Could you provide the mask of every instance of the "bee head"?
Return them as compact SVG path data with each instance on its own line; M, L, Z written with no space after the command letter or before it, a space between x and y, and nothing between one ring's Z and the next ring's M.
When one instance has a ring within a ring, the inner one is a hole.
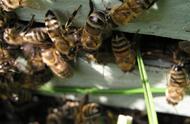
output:
M106 21L106 16L104 12L100 11L94 11L94 12L90 14L87 21L89 21L87 22L92 24L90 25L94 25L102 27L101 28L105 27Z
M183 67L183 65L181 64L177 64L179 65L173 65L172 70L177 71L181 71Z

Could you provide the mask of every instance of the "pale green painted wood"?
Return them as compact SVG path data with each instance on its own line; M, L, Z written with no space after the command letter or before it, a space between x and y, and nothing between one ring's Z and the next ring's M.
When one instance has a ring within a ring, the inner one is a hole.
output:
M190 40L190 18L189 14L190 10L190 0L159 0L158 4L158 10L151 8L151 10L145 12L138 18L132 22L127 26L120 26L117 30L129 32L135 32L139 29L142 34L158 35L159 36L175 38L175 39ZM91 63L88 63L81 59L79 59L78 63L75 63L74 68L74 76L69 79L63 80L55 78L47 83L51 85L62 86L75 86L92 87L90 86L101 88L124 88L141 87L138 70L137 69L131 73L126 74L121 71L115 64L111 63L105 66ZM26 8L22 9L18 9L17 13L18 13L21 19L26 20L30 20L32 15L36 15L35 17L36 21L43 22L45 13L49 9L57 10L63 23L64 23L72 12L81 4L82 8L76 17L74 24L81 26L84 25L86 17L89 11L88 0L41 0L41 9L39 10L30 9ZM129 108L144 110L145 108L143 97L142 95L131 96L113 95L102 95L98 96L94 96L91 98L95 101L99 101L102 103L116 106L125 107L131 107ZM155 97L155 102L156 110L162 112L168 112L173 113L190 116L190 113L188 109L186 109L190 100L189 96L185 97L184 101L182 102L176 107L169 106L166 102L164 94L160 96ZM147 72L150 79L151 85L157 87L166 87L168 69L157 68L151 67L146 67ZM111 6L109 2L112 4L119 3L118 0L104 0L107 6ZM105 9L101 1L103 0L94 0L96 4L100 9ZM156 62L159 66L167 63L163 62L160 65L157 60ZM171 67L168 64L167 67ZM176 108L178 112L176 113Z
M116 30L119 30L129 32L135 32L139 29L142 34L158 35L159 36L175 38L175 39L190 40L190 13L189 15L190 9L190 0L158 0L157 4L157 10L153 8L145 12L139 17L128 25L126 26L121 26ZM21 19L28 20L30 19L32 14L36 15L35 17L37 21L43 21L44 19L45 12L49 9L53 9L58 10L62 20L64 22L73 11L75 9L76 9L81 3L82 7L76 18L75 23L76 24L81 26L84 25L85 20L89 10L88 0L42 0L38 2L41 4L41 10L23 9L18 10L19 15ZM103 0L106 6L110 7L111 6L118 4L120 4L119 0ZM94 0L95 3L97 8L101 9L105 9L102 3L102 0Z

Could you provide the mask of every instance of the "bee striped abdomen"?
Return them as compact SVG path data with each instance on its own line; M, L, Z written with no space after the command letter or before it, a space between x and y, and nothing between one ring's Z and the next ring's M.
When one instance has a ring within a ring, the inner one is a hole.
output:
M21 32L20 35L20 36L23 40L24 43L39 44L43 43L44 42L49 38L47 34L44 30L43 28L35 28L33 29L32 29L28 32L25 34L25 32Z
M106 20L106 16L104 12L100 11L93 11L88 17L85 25L82 32L82 35L81 39L82 45L84 48L85 49L90 50L94 50L98 49L101 45L103 40L103 33L105 30L105 28L107 24Z
M66 78L72 76L72 73L70 65L65 61L57 50L53 48L51 48L43 50L41 54L43 62L51 69L54 74L61 78Z
M120 35L116 35L116 36L112 38L112 50L115 57L116 62L121 69L122 70L125 72L130 71L134 68L136 61L136 54L134 49L133 49L131 44L130 41L127 40L124 35L118 36Z
M47 32L49 36L52 41L53 42L54 42L56 48L61 54L68 55L69 53L70 45L72 41L69 41L65 38L63 32L64 34L64 31L62 27L61 23L54 13L50 10L49 9L45 16L45 25L47 29Z
M0 7L5 11L12 11L20 6L20 4L19 0L1 0L0 3Z
M189 84L188 76L185 70L182 66L178 65L175 65L171 68L169 76L169 81L167 85L166 95L166 99L168 103L174 105L178 104L178 102L182 100L185 94L185 91Z
M156 0L125 0L121 5L117 7L113 7L110 13L111 18L113 23L115 24L113 25L126 25L132 20L135 18L145 10L149 8Z
M84 118L89 119L87 118L91 118L97 115L98 114L99 116L99 106L95 103L90 103L82 107L82 110Z

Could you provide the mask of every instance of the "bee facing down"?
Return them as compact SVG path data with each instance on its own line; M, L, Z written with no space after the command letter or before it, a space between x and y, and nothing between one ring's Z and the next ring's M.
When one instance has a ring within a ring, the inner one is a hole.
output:
M136 62L136 53L133 47L132 46L131 42L124 36L124 34L120 33L122 34L115 34L117 35L113 36L112 41L112 50L115 57L116 62L121 69L122 71L127 72L128 72L135 68L134 67Z
M105 12L100 10L95 10L93 4L91 0L90 0L89 5L90 3L90 8L91 10L87 18L86 23L82 31L81 42L84 49L91 51L96 50L100 47L102 43L104 38L104 34L107 27L107 16Z
M45 64L51 69L54 74L61 78L66 78L72 76L72 73L70 65L64 60L58 51L54 48L49 48L47 49L43 49L41 53L42 59Z
M189 85L188 74L187 76L186 70L182 67L184 66L178 65L174 65L171 69L169 75L169 81L167 85L166 95L166 99L169 104L175 105L182 100L185 94L185 91L186 89Z
M126 25L132 20L142 13L143 11L148 9L153 5L155 1L158 1L156 0L124 0L122 4L121 5L117 7L113 7L110 12L110 16L112 20L112 22L116 25Z

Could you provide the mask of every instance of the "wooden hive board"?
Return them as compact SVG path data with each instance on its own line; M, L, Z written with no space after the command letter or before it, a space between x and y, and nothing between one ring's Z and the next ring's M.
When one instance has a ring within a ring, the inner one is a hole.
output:
M190 0L159 0L157 4L152 8L144 13L138 18L126 26L122 26L117 28L117 30L134 33L139 30L141 34L155 35L165 37L174 38L172 39L189 40L190 38L190 18L189 14L190 10ZM74 72L74 76L71 78L66 80L62 80L55 78L46 85L67 86L76 86L106 88L126 88L124 87L135 88L142 87L139 74L137 67L133 73L125 74L114 64L109 64L105 66L92 63L88 63L82 59L75 65ZM40 0L40 9L38 10L27 8L18 9L17 12L22 20L30 20L32 15L35 15L35 20L40 22L44 22L44 16L48 9L52 9L57 11L63 23L67 20L70 15L81 3L82 7L73 23L79 26L84 25L86 17L89 11L89 6L87 0ZM135 108L143 110L145 109L145 103L144 105L143 95L126 96L120 95L101 95L92 97L95 101L99 101L106 104L125 107ZM185 106L188 106L188 103L190 100L189 96L185 98L184 102L180 103L177 107L173 107L168 105L165 100L164 94L155 97L155 102L156 110L162 112L166 112L175 113L177 108L178 112L175 114L186 115L190 116L190 111L187 110ZM157 87L166 87L168 69L156 68L147 66L146 68L150 79L151 85ZM119 0L104 0L106 6L111 6L116 4L120 4ZM96 5L100 9L104 9L102 2L102 0L94 0ZM163 62L162 61L160 65L167 63Z

